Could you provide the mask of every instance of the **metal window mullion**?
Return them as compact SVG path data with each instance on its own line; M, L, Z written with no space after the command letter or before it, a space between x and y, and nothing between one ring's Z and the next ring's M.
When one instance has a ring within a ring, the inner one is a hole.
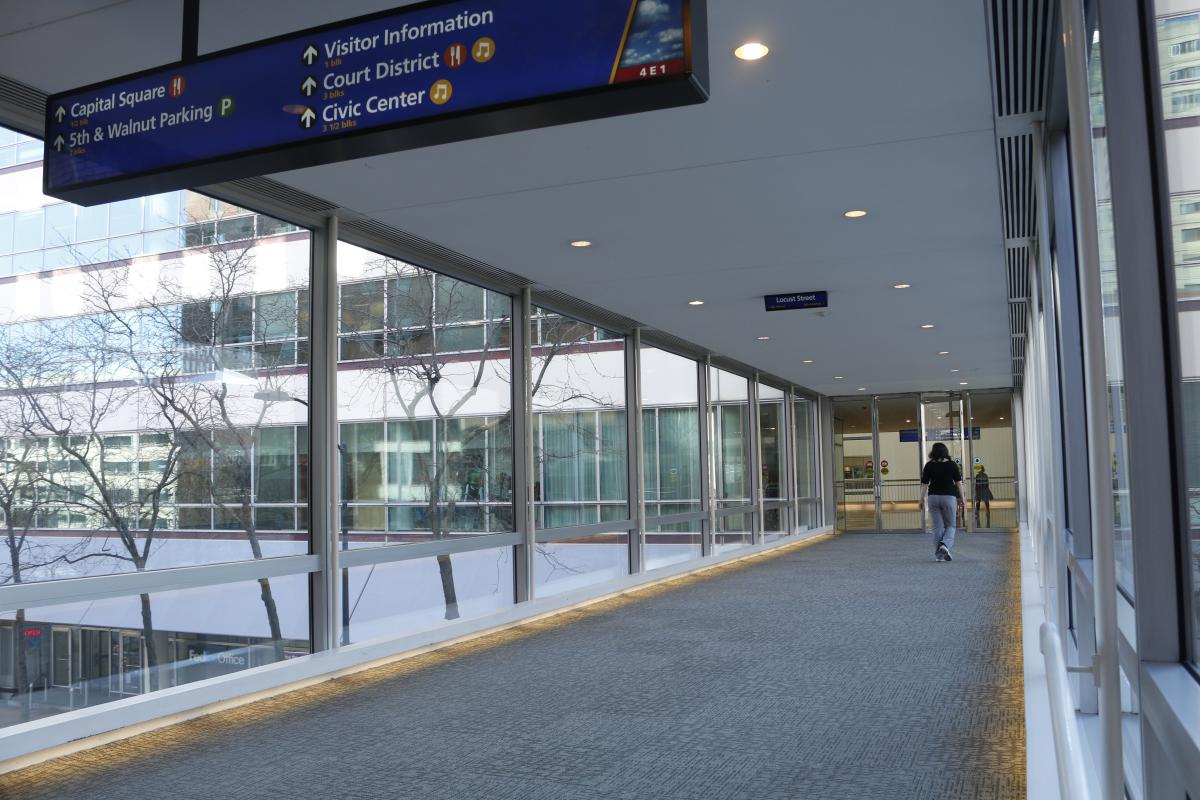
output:
M782 436L785 477L783 485L787 487L787 502L784 513L783 528L785 533L795 533L799 525L799 512L798 501L799 493L798 480L795 421L795 396L793 388L789 386L785 393L784 399L783 416L780 422Z
M526 288L511 298L512 313L511 320L511 445L513 449L513 487L512 496L515 531L521 535L521 542L514 546L514 582L516 603L531 600L534 594L534 554L536 549L533 486L534 452L531 386L530 304L530 290Z
M762 543L765 524L765 512L763 504L761 432L760 427L759 388L758 373L754 373L748 380L748 401L749 428L747 432L750 469L750 502L754 509L751 528L752 542L756 544Z
M627 435L628 501L629 517L636 523L629 536L629 564L630 574L636 574L645 570L645 544L646 518L644 486L642 398L641 385L641 347L640 328L635 328L625 339L625 394L627 417L626 431Z
M715 521L713 497L714 493L714 471L712 445L712 416L709 399L709 364L707 359L697 362L698 419L700 438L699 444L701 467L701 509L705 516L704 520L701 524L701 544L702 556L708 556L714 553L715 529Z
M311 336L310 357L310 519L312 550L321 563L312 583L311 621L313 651L337 647L341 610L340 588L341 576L338 567L337 530L338 472L336 380L337 376L337 259L338 217L330 216L322 227L313 230L310 302Z

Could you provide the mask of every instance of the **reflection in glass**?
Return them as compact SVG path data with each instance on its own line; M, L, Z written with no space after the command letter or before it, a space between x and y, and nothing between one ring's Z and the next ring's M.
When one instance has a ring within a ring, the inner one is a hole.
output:
M298 575L271 579L278 616L270 623L260 614L245 613L261 603L262 582L254 581L125 597L100 599L0 613L0 686L22 688L9 703L0 704L0 727L7 726L268 664L309 653L308 576ZM155 609L152 623L142 612L147 608Z
M700 458L700 421L698 395L698 363L692 360L644 344L641 349L643 421L643 465L647 526L645 551L647 570L701 557L701 520L663 524L654 523L655 517L702 513L701 496L702 466Z
M1096 211L1099 246L1106 376L1112 469L1112 503L1114 522L1114 543L1118 585L1131 598L1134 593L1131 514L1130 504L1125 389L1121 335L1122 325L1112 215L1112 199L1109 169L1107 127L1105 121L1101 34L1097 28L1092 38L1088 56L1089 96L1091 113L1093 165L1097 206Z
M1200 296L1200 180L1197 175L1200 128L1195 127L1200 109L1200 3L1172 3L1156 0L1155 6L1160 15L1156 27L1163 93L1164 131L1173 243L1173 263L1177 301L1179 347L1181 366L1181 414L1184 431L1182 444L1185 451L1189 542L1191 554L1190 585L1193 601L1193 660L1200 664L1200 346L1200 308L1196 307Z
M511 303L505 296L344 243L337 244L340 291L338 411L342 445L342 544L353 548L407 542L444 540L512 530L511 350L507 333ZM458 566L462 555L436 556L445 619L457 618L464 601ZM463 335L468 328L480 335Z
M719 510L751 505L751 457L749 383L747 379L714 367L709 367L710 407L709 421L711 433L716 506ZM715 534L717 550L750 544L752 540L754 514L736 514L718 518Z
M534 424L536 527L546 529L629 519L623 339L585 323L536 308L529 327L532 346L531 394Z
M629 537L627 531L597 536L574 538L538 544L535 559L535 597L548 597L626 576L629 570Z

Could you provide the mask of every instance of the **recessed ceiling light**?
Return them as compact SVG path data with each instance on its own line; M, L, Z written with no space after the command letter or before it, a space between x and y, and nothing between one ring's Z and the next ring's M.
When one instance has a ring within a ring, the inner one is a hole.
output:
M746 42L734 50L734 53L737 58L747 61L754 61L762 59L769 53L769 49L766 45L759 42Z
M577 248L586 248L592 246L592 242L587 240L577 240L570 242L570 246Z
M910 419L906 419L905 421L906 423L910 423L913 421Z
M760 336L756 338L759 341L767 341L771 338L768 336Z
M866 210L848 210L843 213L844 217L852 219L856 219L864 217L868 214Z
M859 386L858 391L866 391L866 387L860 387Z
M813 360L809 359L806 359L801 362L805 364L810 364L814 363Z
M969 385L968 382L964 381L959 382L960 387L961 386L964 386Z
M905 283L900 283L893 286L894 289L907 289L911 288L911 284Z
M950 354L950 351L940 351L936 354L939 356L946 356Z
M923 324L919 327L926 330L933 329L936 325L929 323L925 324Z
M958 369L951 369L950 372L953 373L957 373L961 371Z
M999 416L999 420L1002 421L1005 419L1002 415L1000 418Z
M844 379L844 376L833 376L835 380L840 380Z
M688 305L695 306L700 306L704 305L705 301L697 299L688 301Z

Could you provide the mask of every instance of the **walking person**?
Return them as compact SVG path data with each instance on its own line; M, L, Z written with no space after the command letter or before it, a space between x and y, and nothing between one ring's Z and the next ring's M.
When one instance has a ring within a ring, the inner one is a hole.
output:
M974 496L974 519L976 526L980 526L980 505L983 504L986 515L986 527L990 528L990 504L994 497L990 487L990 478L981 464L974 478L975 489Z
M962 484L963 480L960 468L951 458L945 443L938 442L933 445L929 458L922 471L919 508L923 511L928 503L931 519L936 561L952 561L951 550L954 542L958 509L963 503Z

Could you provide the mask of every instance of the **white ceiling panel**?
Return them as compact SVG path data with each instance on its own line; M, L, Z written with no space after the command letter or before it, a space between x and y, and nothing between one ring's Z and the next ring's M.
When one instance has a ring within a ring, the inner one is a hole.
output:
M712 99L703 105L564 126L283 173L272 177L354 211L826 393L952 388L1011 384L1006 284L983 3L958 0L849 0L801 3L790 0L708 0ZM0 21L0 72L54 92L177 58L182 1L77 2L54 4L7 2L19 12ZM405 3L203 0L200 51L227 47ZM761 294L818 289L832 292L829 312L764 312ZM745 39L762 39L773 49L762 63L739 63L730 52ZM848 222L841 211L866 207L867 219ZM588 251L566 246L575 237L596 242ZM707 301L700 309L685 305L695 296ZM914 285L909 291L890 288L900 280Z

